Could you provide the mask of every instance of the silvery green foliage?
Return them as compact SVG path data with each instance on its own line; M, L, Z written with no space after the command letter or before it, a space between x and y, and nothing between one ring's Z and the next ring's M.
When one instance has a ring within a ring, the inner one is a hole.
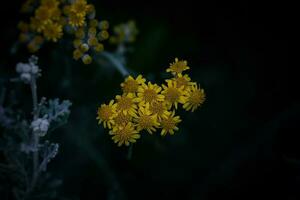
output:
M41 71L38 66L37 64L38 60L38 57L34 56L31 56L28 61L28 63L23 63L21 62L16 65L16 71L19 75L20 80L24 82L25 83L30 83L33 77L37 77L41 75L40 73Z
M51 100L51 98L47 103L45 99L46 98L42 98L42 102L40 105L40 115L47 119L50 124L49 128L49 132L53 131L53 130L62 125L66 123L70 113L69 107L73 104L69 101L68 100L64 100L60 104L59 99L55 99Z
M32 117L28 118L30 115L21 110L16 110L9 105L10 99L2 102L8 102L7 107L0 104L0 152L4 157L4 162L0 164L0 182L5 184L0 186L0 199L46 199L56 199L56 188L61 184L61 181L53 178L47 170L48 163L57 155L59 148L59 144L51 142L44 138L49 137L47 133L54 130L67 122L70 112L71 101L65 100L53 99L48 100L43 97L38 104L38 95L33 95L34 108L32 113ZM17 63L16 70L19 75L19 79L23 82L30 85L31 90L36 90L36 78L41 75L40 70L37 64L38 58L32 55L27 63ZM36 93L36 91L32 91L32 94Z

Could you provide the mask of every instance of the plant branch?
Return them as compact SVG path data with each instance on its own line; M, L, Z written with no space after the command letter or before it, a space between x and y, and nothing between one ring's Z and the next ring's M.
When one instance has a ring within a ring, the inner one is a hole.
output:
M128 76L129 74L129 73L125 66L112 54L108 52L105 52L105 51L101 53L101 55L110 61L122 75L124 77Z

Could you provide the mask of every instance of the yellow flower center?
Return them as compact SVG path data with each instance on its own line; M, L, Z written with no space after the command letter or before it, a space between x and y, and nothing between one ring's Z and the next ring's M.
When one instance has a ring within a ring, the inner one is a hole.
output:
M113 112L111 108L107 106L103 106L105 107L100 107L98 111L99 118L102 120L106 121L110 119L110 118L113 114Z
M153 125L153 121L151 117L152 116L142 115L138 120L138 122L139 126L143 129L151 128Z
M162 102L154 102L150 105L149 110L154 114L156 114L160 116L163 115L163 114L165 110L165 108Z
M189 100L191 104L195 105L203 103L205 99L204 95L202 94L200 90L197 90L193 92L190 94Z
M137 81L133 80L127 80L124 84L123 91L128 93L132 92L132 93L137 91L139 84L138 85Z
M144 92L144 100L147 102L152 102L156 100L157 98L157 94L155 90L153 89L145 89Z
M166 130L167 131L172 130L176 127L176 123L173 119L172 117L167 117L169 118L164 118L161 122L161 124L162 128Z
M131 108L133 103L131 98L125 96L121 97L121 98L117 100L117 110L127 110Z
M128 124L126 123L130 122L131 118L130 115L124 115L122 112L118 114L114 119L114 120L117 125Z
M179 61L175 63L171 66L171 69L177 73L180 73L185 70L186 66L186 63L183 61Z
M178 88L180 88L182 86L187 87L189 82L186 78L182 77L178 77L177 79L176 77L176 83Z
M178 101L179 98L181 94L180 93L178 89L174 88L170 87L172 88L168 88L165 94L165 99L170 102L173 103L177 101Z

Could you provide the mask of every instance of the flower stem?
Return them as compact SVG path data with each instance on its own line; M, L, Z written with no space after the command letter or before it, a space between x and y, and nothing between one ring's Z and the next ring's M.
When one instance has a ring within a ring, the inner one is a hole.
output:
M112 54L108 52L105 52L105 51L101 53L101 55L110 61L116 68L121 74L124 78L125 77L129 75L129 73L125 66Z
M39 153L38 149L39 143L39 136L33 132L32 133L32 143L35 150L34 149L33 156L33 171L31 184L30 189L30 191L34 188L38 177L37 168L38 170L39 160ZM37 90L36 77L33 76L30 83L32 96L33 106L33 120L36 120L38 117L38 105Z
M128 149L127 160L131 160L132 159L133 149L133 144L131 144Z

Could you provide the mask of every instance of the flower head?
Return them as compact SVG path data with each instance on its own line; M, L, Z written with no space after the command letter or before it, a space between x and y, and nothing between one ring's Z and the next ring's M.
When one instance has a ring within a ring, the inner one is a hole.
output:
M185 93L186 95L186 91L183 90L183 86L182 85L179 89L177 86L177 84L175 81L171 80L167 81L167 87L166 85L162 85L163 89L162 94L165 96L165 100L168 106L168 108L170 108L174 105L177 110L178 104L179 103L184 104L186 100Z
M194 86L191 86L187 96L187 99L183 106L184 109L188 111L191 110L192 112L196 109L201 105L202 105L206 98L206 96L203 89L202 89L196 85L192 85Z
M138 132L139 131L144 130L148 131L148 133L152 134L152 131L156 131L156 127L157 129L160 124L157 120L157 116L155 113L154 115L149 111L149 107L148 104L144 107L140 107L139 109L138 116L135 120Z
M111 129L113 123L113 119L116 114L116 105L112 99L108 105L104 104L103 104L98 108L97 117L96 119L99 120L99 125L102 121L105 129L107 127Z
M57 42L57 40L61 38L63 34L62 31L62 26L60 24L52 22L50 22L46 24L44 29L43 32L44 35L47 40L52 40L53 42Z
M141 76L143 75L139 75L135 80L132 76L128 76L122 84L121 82L121 86L124 93L134 93L138 91L138 87L143 84L144 84L146 80Z
M146 104L150 104L153 102L159 101L163 101L164 100L164 96L160 94L161 88L161 87L156 84L152 84L151 82L148 82L147 86L146 84L141 85L138 89L137 95L138 97L136 98L139 103L140 106L142 106Z
M170 112L167 117L163 118L161 118L160 123L160 127L162 128L161 135L163 136L167 134L168 133L172 135L174 134L174 130L177 131L178 129L178 127L176 126L180 121L181 123L181 120L179 116L174 116L175 114L174 110L171 114Z
M175 58L175 62L174 63L170 63L170 67L165 71L170 72L174 75L180 74L184 71L189 69L189 66L187 66L187 61L183 60L180 60L179 62L178 58Z
M135 143L138 138L140 138L140 135L139 135L137 130L136 130L131 122L130 122L123 126L117 126L113 128L114 129L109 132L113 137L112 138L116 144L117 142L118 144L118 146L122 146L124 144L127 146L129 146L130 143Z
M183 85L183 89L186 89L192 84L191 79L187 74L183 75L182 74L178 74L177 76L172 79L173 80L175 81L178 88L181 88Z
M118 112L118 114L114 117L113 122L114 122L114 126L122 126L127 124L132 121L132 116L127 114L126 116L123 112Z
M121 96L119 95L116 96L117 106L118 107L116 107L118 111L123 112L124 115L126 115L128 114L134 117L136 117L136 113L137 105L135 104L134 95L132 93L128 93Z
M168 111L166 103L162 101L155 101L157 102L152 102L149 107L149 111L153 114L157 115L158 119L163 118L161 117L166 117L169 113L169 111Z

